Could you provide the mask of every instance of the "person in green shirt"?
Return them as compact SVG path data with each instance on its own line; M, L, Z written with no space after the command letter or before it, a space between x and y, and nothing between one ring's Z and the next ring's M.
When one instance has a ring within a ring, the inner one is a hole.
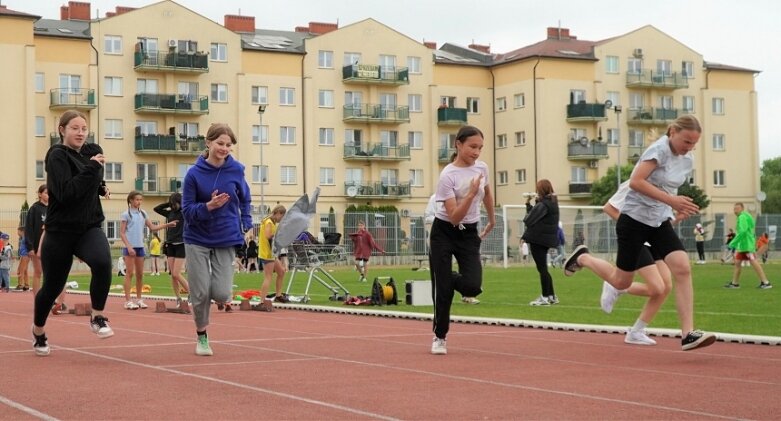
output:
M765 274L755 255L756 240L755 235L755 222L752 216L748 212L744 210L744 204L738 201L734 206L734 212L737 216L736 229L736 236L729 242L729 247L735 250L734 260L735 264L732 280L724 286L726 288L735 289L740 287L739 280L741 272L741 265L743 261L748 261L756 272L760 280L759 288L764 289L770 289L772 287Z

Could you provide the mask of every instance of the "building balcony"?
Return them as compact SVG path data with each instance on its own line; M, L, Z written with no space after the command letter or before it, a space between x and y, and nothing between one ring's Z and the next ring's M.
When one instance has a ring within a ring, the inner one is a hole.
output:
M409 84L409 71L407 67L402 67L384 66L368 64L357 64L353 65L347 65L343 67L343 82L350 84L371 84L394 85L405 85Z
M58 132L51 132L50 135L50 146L56 144L60 143L61 140ZM95 143L95 136L94 132L89 132L87 135L85 143Z
M66 109L89 110L96 108L97 104L94 89L59 88L50 90L50 104L49 108L53 110L58 109Z
M568 104L566 109L567 113L567 122L591 122L606 121L607 119L605 112L605 105L601 103L589 103L581 102L577 104Z
M581 197L590 197L591 195L592 182L577 182L569 181L569 192L570 196L576 198Z
M377 104L363 104L345 105L343 111L343 122L350 122L392 124L407 123L410 121L409 114L409 107L405 106L393 107L387 107Z
M463 108L439 108L437 111L437 122L438 126L463 126L467 124L467 109Z
M580 140L576 140L569 138L569 143L567 146L567 156L568 160L591 160L604 159L608 158L608 144L597 141L584 138Z
M187 114L204 115L209 113L209 100L207 96L193 97L187 95L165 94L152 94L144 93L135 95L135 112L140 113L173 114Z
M366 160L389 161L395 161L410 160L410 149L409 144L405 144L397 146L388 146L381 143L376 143L365 145L358 145L344 144L343 160Z
M627 158L628 162L632 163L636 163L639 159L643 152L645 148L642 146L629 146L628 149L628 154Z
M666 126L668 125L678 118L678 109L650 108L630 109L627 114L627 125L632 126L644 125L651 126Z
M183 73L206 73L209 71L208 62L208 55L204 53L166 52L159 51L143 52L138 51L134 53L134 69L138 71L172 72Z
M159 178L148 180L140 178L135 178L135 190L140 191L143 195L150 196L168 196L173 193L182 191L183 178L175 177L159 177Z
M443 163L445 164L450 163L450 160L453 153L456 153L456 148L452 148L440 147L438 150L438 163Z
M411 187L410 183L399 183L392 185L380 182L345 182L345 195L351 198L379 199L394 200L404 198L409 198L411 195Z
M650 88L670 90L688 88L688 78L681 73L677 72L665 73L646 69L639 72L627 72L626 77L626 88Z
M201 136L195 137L178 137L174 135L154 134L147 135L135 135L135 154L172 155L197 156L205 149L205 138Z

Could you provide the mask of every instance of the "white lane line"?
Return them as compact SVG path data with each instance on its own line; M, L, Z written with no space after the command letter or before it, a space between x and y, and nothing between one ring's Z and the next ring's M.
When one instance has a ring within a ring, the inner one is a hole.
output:
M17 402L3 396L0 396L0 402L8 406L16 409L26 414L41 420L52 421L58 421L58 419L47 414L41 412Z

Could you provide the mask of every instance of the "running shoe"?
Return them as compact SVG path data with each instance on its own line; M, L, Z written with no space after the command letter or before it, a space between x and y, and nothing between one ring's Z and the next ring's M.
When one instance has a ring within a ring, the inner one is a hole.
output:
M637 331L631 329L627 331L624 342L628 344L643 345L649 346L656 345L656 341L648 336L645 330Z
M33 345L33 350L37 356L46 356L50 354L50 350L45 333L40 335L36 335L33 333L34 340Z
M699 330L695 330L688 333L682 340L682 350L687 351L706 347L713 344L717 338L713 333L707 333Z
M111 328L108 323L109 320L105 317L101 315L98 315L93 317L90 321L90 325L91 329L99 338L103 339L108 338L114 335L114 332Z
M536 299L530 302L529 305L532 306L547 306L551 304L548 298L544 296L541 296Z
M564 263L564 272L566 276L571 276L582 268L577 262L577 260L580 255L589 253L588 248L584 245L579 245L567 258Z
M446 339L441 339L434 336L431 348L431 354L436 355L447 355L447 348Z
M208 336L205 334L201 335L198 335L195 353L200 356L212 356L213 352L209 344Z

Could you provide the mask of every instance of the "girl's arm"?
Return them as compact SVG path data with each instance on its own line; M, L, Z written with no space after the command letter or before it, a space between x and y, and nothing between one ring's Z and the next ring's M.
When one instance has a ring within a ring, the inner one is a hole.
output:
M445 200L444 203L445 209L452 224L460 224L471 206L473 201L482 185L483 174L478 175L471 180L469 190L466 196L458 204L455 197Z
M495 215L494 201L492 193L490 188L487 184L484 189L485 193L483 200L483 205L487 214L488 218L488 223L480 234L480 238L483 239L489 234L494 227L496 222Z
M165 228L173 227L177 225L177 221L173 221L161 224L153 224L149 219L145 219L145 224L148 229L152 232L155 232Z
M671 195L648 182L647 179L657 166L657 161L653 159L639 162L636 166L632 173L630 180L630 188L657 201L664 203L670 206L677 212L689 216L693 215L698 213L699 209L692 199L686 196L675 195Z
M120 223L120 237L124 244L126 249L130 250L132 249L127 238L127 221L123 220Z

